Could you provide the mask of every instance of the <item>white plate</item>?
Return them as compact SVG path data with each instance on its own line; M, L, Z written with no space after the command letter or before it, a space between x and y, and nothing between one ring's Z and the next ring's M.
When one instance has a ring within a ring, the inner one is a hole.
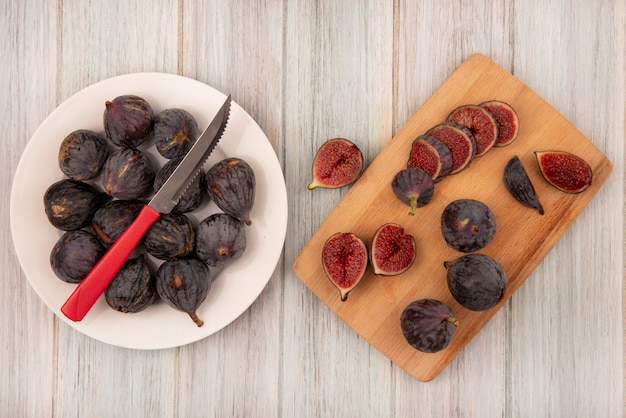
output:
M287 221L287 199L284 177L275 153L268 139L253 119L236 102L232 103L230 120L223 137L206 164L205 169L226 156L244 158L254 170L256 179L256 198L251 215L252 225L246 228L248 241L245 253L237 262L220 272L215 279L208 297L198 310L198 316L205 321L203 327L197 327L187 314L174 310L161 301L137 314L123 314L110 309L102 296L81 322L73 322L60 313L60 308L76 285L65 283L56 277L49 264L50 251L62 233L49 224L43 208L43 196L46 189L54 182L64 178L57 164L58 149L63 138L72 131L83 128L103 132L102 119L105 101L124 94L134 94L145 98L157 113L166 108L182 107L194 115L201 130L208 124L227 96L202 82L179 76L160 73L137 73L111 78L87 87L64 102L49 115L36 131L24 151L16 171L12 188L10 212L12 234L16 251L24 273L37 294L57 316L79 331L95 339L117 346L140 349L157 349L180 346L205 338L227 326L249 307L266 286L278 262L284 243ZM219 210L210 202L193 214L196 222ZM155 160L164 162L151 143L140 147L153 155Z

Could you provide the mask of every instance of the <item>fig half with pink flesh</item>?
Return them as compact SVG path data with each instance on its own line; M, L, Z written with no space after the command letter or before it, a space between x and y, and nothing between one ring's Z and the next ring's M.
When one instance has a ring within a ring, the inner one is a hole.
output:
M417 208L425 205L430 202L434 193L434 182L428 173L424 170L420 168L407 168L397 173L392 181L392 188L394 193L399 200L410 207L409 215L414 215Z
M416 243L413 236L405 232L404 228L400 225L395 223L386 223L379 228L374 235L370 247L370 260L375 274L380 275L393 276L401 274L408 270L412 265L416 256Z
M593 175L592 170L588 163L580 157L565 151L536 151L535 154L542 175L552 186L566 193L576 194L585 191L592 183Z
M455 174L468 167L475 155L476 149L476 145L475 140L471 132L462 126L451 122L446 122L435 126L428 130L426 134L434 137L444 144L450 150L452 159L452 167L449 174Z
M456 108L448 115L447 120L461 125L467 128L473 134L476 144L476 157L482 156L490 150L494 145L498 136L498 126L493 116L484 108L477 105L464 105Z
M430 175L433 181L437 182L450 173L452 169L452 155L450 149L440 141L431 135L421 135L414 140L411 146L407 167L412 168L422 168Z
M510 144L517 138L519 131L519 119L517 114L513 107L507 103L499 100L492 100L481 103L479 106L484 108L492 115L496 122L498 127L498 134L494 146L499 147L505 146Z
M319 148L313 161L312 182L306 187L311 190L317 187L326 188L338 188L346 186L354 182L360 175L363 168L363 156L361 151L355 144L348 140L343 138L335 138L327 141Z
M366 245L359 237L352 233L347 232L343 233L340 232L333 235L327 239L323 247L322 254L322 261L324 270L327 276L334 286L339 290L341 301L346 301L349 293L356 287L363 278L367 269L368 259L368 253Z

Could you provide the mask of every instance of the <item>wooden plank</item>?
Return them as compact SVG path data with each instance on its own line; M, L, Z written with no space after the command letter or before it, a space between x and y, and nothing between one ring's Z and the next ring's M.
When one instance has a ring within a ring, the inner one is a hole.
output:
M556 243L609 176L613 166L600 151L563 117L525 85L484 56L474 54L464 62L414 115L372 163L312 238L294 262L294 269L303 282L342 319L375 347L418 379L428 381L436 376L480 330L517 289ZM477 103L494 98L508 102L518 111L521 128L520 138L508 147L494 149L484 156L476 159L468 169L437 184L433 201L418 212L414 218L407 217L407 208L398 202L389 186L394 175L405 166L411 141L444 119L451 110L462 104ZM441 238L439 223L442 210L450 201L459 198L473 198L483 201L493 210L498 224L498 232L493 242L481 252L493 256L505 269L509 282L506 296L496 308L485 312L475 312L462 308L450 295L445 282L445 270L441 264L460 255L449 248ZM340 303L336 290L325 277L319 260L323 243L333 232L350 231L368 240L379 226L386 222L398 222L418 240L418 255L415 265L404 276L395 278L375 278L370 271L346 303ZM440 299L451 307L461 322L449 347L437 353L425 354L412 349L404 340L399 327L399 317L405 306L413 300L425 297ZM540 178L533 151L543 149L564 149L584 156L594 170L594 183L590 189L580 195L568 195L555 190ZM507 193L502 182L502 171L507 161L517 154L527 169L547 213L542 216L518 204Z

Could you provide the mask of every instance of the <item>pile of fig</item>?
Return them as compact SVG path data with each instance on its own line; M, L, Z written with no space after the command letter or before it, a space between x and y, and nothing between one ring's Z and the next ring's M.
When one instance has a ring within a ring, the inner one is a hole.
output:
M136 95L122 95L104 103L102 132L82 128L71 132L62 140L58 154L59 167L65 178L50 185L43 196L44 210L51 225L63 233L50 252L50 267L59 279L69 283L79 283L136 218L143 207L160 188L182 160L200 134L195 118L185 109L171 108L156 113L146 100ZM226 268L241 258L246 248L246 227L252 224L251 213L255 201L256 180L253 170L246 160L229 156L195 177L171 213L162 214L145 235L132 258L127 261L103 294L108 306L121 313L139 313L159 300L180 311L186 312L199 327L204 323L195 313L210 292L215 270ZM199 220L197 215L213 200L219 211Z

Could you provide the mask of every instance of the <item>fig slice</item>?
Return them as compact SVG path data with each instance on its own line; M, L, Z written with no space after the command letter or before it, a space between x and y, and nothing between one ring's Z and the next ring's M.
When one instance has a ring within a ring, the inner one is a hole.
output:
M592 183L593 174L590 166L584 159L571 153L564 151L536 151L535 155L539 165L540 172L549 184L558 189L566 193L575 194L585 191Z
M426 132L426 135L430 135L434 137L444 144L450 150L452 159L452 167L449 174L455 174L468 167L475 155L476 149L476 145L475 140L471 132L462 126L451 122L446 122L435 126Z
M413 236L405 232L404 228L400 224L390 222L382 225L375 233L372 239L370 247L370 259L375 275L393 276L401 274L408 270L412 265L416 256L416 243Z
M364 276L368 262L368 251L365 242L353 233L347 232L340 232L334 234L327 239L323 247L322 254L322 261L324 270L327 276L332 283L340 292L340 298L342 302L347 300L348 294L357 286Z
M544 210L538 198L533 185L529 177L518 156L513 156L505 166L504 175L504 183L506 188L513 197L523 205L532 209L536 209L542 216L544 214Z
M485 109L477 105L462 105L453 110L448 116L447 120L461 125L467 128L472 134L476 142L476 157L482 156L490 150L494 145L498 136L498 126L493 116Z
M505 102L498 100L492 100L481 103L479 106L484 108L492 115L496 122L498 127L498 134L494 146L499 147L505 146L510 144L517 138L519 131L519 119L517 113L511 105Z
M392 188L394 193L398 199L410 207L409 215L414 215L417 208L425 205L430 202L434 193L434 182L427 172L420 168L407 168L397 173L392 181Z
M313 178L307 189L312 190L317 187L326 188L338 188L343 187L352 183L359 177L363 168L363 156L361 151L355 144L348 140L343 138L334 138L326 141L318 150L313 162L312 176Z
M459 323L458 319L454 315L450 308L444 303L438 300L432 299L421 299L412 302L406 306L401 315L400 322L402 332L406 340L413 348L426 353L433 353L441 350L448 346Z
M452 169L452 155L450 149L435 137L431 135L424 134L415 139L412 144L407 165L410 168L422 168L430 175L434 182L438 182L444 177L449 174Z

